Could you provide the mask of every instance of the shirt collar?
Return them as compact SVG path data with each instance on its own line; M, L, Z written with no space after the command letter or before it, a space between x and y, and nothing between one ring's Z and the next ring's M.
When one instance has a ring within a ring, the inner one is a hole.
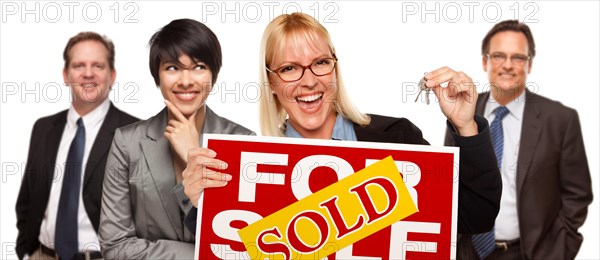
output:
M526 95L525 96L526 91L523 91L517 98L511 101L505 106L509 111L509 115L513 117L518 120L521 120L523 113L525 105ZM494 114L494 110L501 105L495 100L490 93L490 96L485 109L485 117L490 118Z
M108 112L110 105L110 100L107 98L97 107L86 115L82 117L78 114L72 104L68 110L67 119L67 127L71 128L73 127L77 127L76 122L81 117L86 128L94 126L102 122Z
M285 126L286 125L284 133L286 137L301 138L303 138L304 137L300 135L291 124L289 121L290 120L286 120Z
M352 122L349 119L345 118L339 114L338 114L336 118L332 135L332 139L337 140L343 140L356 141L357 140L355 132L353 126Z
M332 140L340 140L355 141L357 140L352 123L349 119L345 118L338 113L336 117L336 122L335 120L332 136ZM286 122L286 127L284 133L286 137L303 138L300 133L299 134L290 123L288 119Z

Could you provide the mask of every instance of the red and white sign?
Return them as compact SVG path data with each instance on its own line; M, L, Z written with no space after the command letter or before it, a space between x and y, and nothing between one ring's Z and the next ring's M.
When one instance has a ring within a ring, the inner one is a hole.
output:
M232 175L233 179L223 188L206 189L200 198L196 239L196 258L201 259L251 259L238 234L239 230L305 197L388 156L392 156L410 194L419 211L404 219L328 256L329 259L417 259L428 258L450 259L455 257L458 193L458 148L381 143L353 142L308 139L206 134L202 144L217 152L217 158L228 163L228 168L225 172Z

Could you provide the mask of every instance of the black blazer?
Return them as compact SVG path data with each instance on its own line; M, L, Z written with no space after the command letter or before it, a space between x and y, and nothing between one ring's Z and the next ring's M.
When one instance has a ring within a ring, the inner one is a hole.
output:
M461 137L453 130L449 132L456 146L460 147L458 206L458 233L465 234L470 234L486 232L493 228L499 209L502 185L500 175L492 145L487 120L480 116L475 116L475 120L478 126L478 135L467 137ZM358 140L362 141L430 145L422 136L421 130L406 118L396 118L377 115L370 115L371 123L364 127L354 124L354 129ZM453 129L451 124L447 122L448 128Z
M67 109L54 115L38 119L33 127L27 161L24 176L16 203L17 223L18 233L16 249L19 259L23 258L25 254L31 255L39 246L38 239L41 225L47 206L54 174L58 149L67 118ZM116 128L130 124L140 120L118 109L111 103L107 114L91 149L83 177L82 197L86 211L96 232L98 231L101 203L102 187L107 156L113 137Z

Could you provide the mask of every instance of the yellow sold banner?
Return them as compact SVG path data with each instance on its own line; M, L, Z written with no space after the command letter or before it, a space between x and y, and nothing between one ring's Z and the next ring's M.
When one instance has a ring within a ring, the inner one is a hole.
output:
M320 259L364 238L418 211L391 156L390 156L355 173L248 226L238 231L250 259Z

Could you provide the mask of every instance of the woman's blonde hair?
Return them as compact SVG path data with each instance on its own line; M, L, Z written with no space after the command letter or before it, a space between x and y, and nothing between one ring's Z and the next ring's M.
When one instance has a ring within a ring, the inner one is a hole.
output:
M260 110L260 126L262 135L271 136L284 136L283 131L288 114L278 100L271 91L267 70L267 66L272 63L277 53L282 53L285 48L285 44L289 43L297 45L303 42L308 42L313 44L318 47L317 41L324 40L327 44L330 52L335 56L335 49L328 32L317 20L310 16L302 13L294 13L290 14L284 14L277 17L269 23L264 32L262 40L259 61L261 87ZM337 90L333 102L335 111L355 123L361 125L367 125L371 122L369 116L361 113L352 103L345 89L342 79L340 69L340 63L338 62L335 69L337 85L336 83Z

